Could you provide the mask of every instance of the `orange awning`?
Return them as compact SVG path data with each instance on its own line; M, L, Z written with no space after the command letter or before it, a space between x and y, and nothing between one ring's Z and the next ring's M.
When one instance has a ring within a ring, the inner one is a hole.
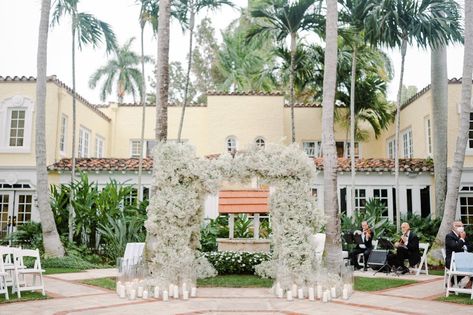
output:
M236 214L241 213L269 213L268 201L269 191L267 190L223 190L219 192L219 213L225 214L234 213Z

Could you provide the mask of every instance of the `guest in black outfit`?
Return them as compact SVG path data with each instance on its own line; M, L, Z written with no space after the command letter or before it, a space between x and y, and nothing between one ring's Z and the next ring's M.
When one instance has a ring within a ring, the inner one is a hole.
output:
M373 230L371 229L366 221L362 221L362 231L355 231L354 234L361 236L362 243L358 244L354 250L350 253L351 263L357 270L362 268L358 263L358 255L363 252L364 258L364 270L367 271L367 266L368 258L373 248L372 241L374 234Z
M403 233L399 241L394 244L394 246L396 249L396 253L393 258L393 263L397 268L397 270L404 274L409 272L409 270L404 264L404 260L408 258L410 267L413 267L420 262L421 258L419 250L419 239L412 230L411 232L409 223L405 222L401 224L402 233Z
M456 252L473 251L473 246L466 241L466 234L464 230L463 223L460 221L454 221L452 229L446 236L445 241L445 251L446 253L445 264L448 269L450 269L451 260L452 252ZM457 277L457 281L460 281L467 288L471 288L472 284L471 280L468 277L462 281L463 277Z

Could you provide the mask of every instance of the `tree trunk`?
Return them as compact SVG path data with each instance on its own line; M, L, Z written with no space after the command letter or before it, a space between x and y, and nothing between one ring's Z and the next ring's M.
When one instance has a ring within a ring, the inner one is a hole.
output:
M456 145L453 164L451 168L451 174L448 182L444 213L443 214L442 222L436 237L436 243L443 244L446 235L452 227L452 223L455 219L458 195L465 155L465 152L468 139L470 113L471 109L473 60L473 1L465 1L465 31L464 54L462 82L461 107L461 118Z
M168 113L167 113L169 86L169 53L170 31L170 0L160 0L159 5L158 39L157 64L156 79L157 83L156 88L157 92L156 129L155 131L156 135L156 140L161 141L167 141L167 119Z
M334 270L338 271L342 263L341 235L337 193L337 158L335 146L334 131L334 109L336 85L337 51L337 22L338 16L336 0L327 0L326 37L326 43L324 61L325 67L324 74L323 89L322 138L324 165L324 207L327 218L326 230L327 238L326 244L327 256L327 265Z
M353 213L355 209L355 178L356 174L355 163L355 106L355 93L356 71L356 45L353 49L352 56L351 82L350 93L350 147L351 169L351 193L352 191L351 200L351 207Z
M290 74L290 97L291 119L291 141L292 143L296 142L295 129L295 125L294 102L294 87L295 65L295 60L297 41L297 34L295 33L291 33L291 43L290 41L291 49Z
M75 71L75 33L74 22L72 28L72 91L72 142L72 152L71 181L70 200L68 208L69 208L69 216L68 220L69 230L69 234L68 238L71 243L73 241L74 231L74 226L75 210L72 202L74 199L75 170L76 166L76 95L75 91L76 86ZM72 20L76 19L73 15Z
M180 142L182 133L185 111L187 105L188 97L188 92L190 80L190 74L192 62L193 40L193 32L195 20L195 14L193 6L192 0L189 3L191 14L190 12L189 31L190 32L189 39L189 49L188 66L186 76L185 90L184 95L184 100L180 120L179 128L178 132L177 141Z
M140 144L141 150L139 158L138 171L138 182L137 186L138 192L138 200L141 201L143 200L142 183L142 169L143 159L144 137L145 128L146 106L146 85L144 65L144 30L145 24L143 21L141 24L141 61L142 83L142 91L141 96L142 112L141 129Z
M396 108L395 131L395 181L396 203L396 229L399 234L401 224L400 219L400 200L399 177L399 159L400 137L400 111L402 95L402 89L404 70L404 66L407 49L407 40L403 39L401 46L401 67L400 80L397 98Z
M432 143L434 166L435 192L435 217L441 217L444 211L447 185L447 167L448 149L447 142L448 114L448 85L447 62L447 50L446 45L432 50L431 55L431 80L432 102L432 117L431 121L432 131Z
M45 119L46 111L46 99L47 89L46 85L47 77L47 46L51 0L42 0L41 9L41 17L39 27L37 62L36 109L36 119L35 146L37 183L36 184L38 207L41 223L43 238L43 243L46 255L53 257L60 257L64 256L64 249L59 237L56 226L53 213L50 206L47 166Z

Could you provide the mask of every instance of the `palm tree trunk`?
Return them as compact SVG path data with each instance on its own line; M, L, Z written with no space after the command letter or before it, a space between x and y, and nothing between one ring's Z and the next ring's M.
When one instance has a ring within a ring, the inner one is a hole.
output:
M334 110L336 83L337 53L337 22L338 16L336 0L327 0L326 35L326 43L324 60L325 68L324 73L323 90L322 137L324 164L324 207L327 220L326 229L327 239L326 243L327 257L327 265L334 270L338 271L342 263L340 220L338 208L337 187L337 158L335 146L334 131Z
M184 95L184 101L181 114L179 128L178 132L177 141L180 142L182 133L184 117L188 99L188 94L190 79L190 74L192 62L193 40L193 32L195 20L195 14L192 1L190 1L189 3L191 14L190 12L189 31L190 32L189 39L189 49L188 66L186 75L186 79Z
M403 82L404 70L405 58L407 50L407 40L403 39L401 46L401 67L400 80L397 98L396 108L395 137L395 181L396 203L396 229L399 234L401 224L400 219L400 200L399 177L399 156L400 140L400 111L402 95L402 86Z
M72 29L72 88L73 92L72 99L72 155L71 178L71 184L69 208L69 215L68 220L69 234L68 238L71 243L73 241L74 231L74 226L75 210L72 202L74 199L75 167L76 169L76 94L75 63L75 29L73 24Z
M49 201L49 191L47 165L45 119L46 112L45 108L46 104L47 56L47 44L49 25L49 17L51 4L51 0L42 0L41 9L41 16L39 28L37 62L36 109L36 124L35 141L36 171L37 181L36 185L38 205L39 212L43 237L43 243L46 255L54 257L60 257L64 256L64 249L58 234L54 218Z
M356 174L355 163L355 106L355 93L356 71L356 45L353 49L352 56L351 82L350 93L350 147L351 169L351 193L352 191L351 200L351 207L353 213L355 209L355 178Z
M447 138L448 116L448 85L447 62L447 52L446 45L432 50L431 55L431 79L432 101L432 132L431 136L433 141L434 174L435 182L435 211L434 213L436 217L441 217L444 211L447 185L447 161L448 153Z
M461 102L461 118L456 145L453 164L451 168L451 173L449 178L442 222L436 237L436 243L443 243L446 235L451 227L456 215L458 195L468 138L470 114L471 108L473 60L473 1L465 1L464 5L465 11L465 30L464 53Z
M167 123L168 115L167 111L169 87L169 52L170 30L170 0L160 0L159 5L158 44L157 59L157 77L156 79L157 83L156 87L157 91L156 131L155 129L156 136L156 140L161 141L167 141Z
M291 33L291 43L290 41L291 49L290 74L290 97L291 119L291 140L293 144L296 140L295 133L295 124L294 103L294 87L295 65L295 60L296 48L297 34L295 33Z
M142 117L141 126L140 147L143 148L144 146L145 118L146 116L146 85L144 65L144 30L145 24L143 21L141 24L141 37L140 35L141 43L141 61L142 83L141 101L142 107ZM143 150L142 148L139 156L138 173L138 183L137 187L138 191L138 200L141 201L143 200L142 183L142 174L143 154Z

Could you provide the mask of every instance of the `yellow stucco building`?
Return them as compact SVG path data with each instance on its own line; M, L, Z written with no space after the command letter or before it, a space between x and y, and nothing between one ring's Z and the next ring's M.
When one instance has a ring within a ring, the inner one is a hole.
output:
M290 110L281 93L222 93L214 92L208 94L208 105L192 105L187 108L182 138L194 145L198 154L203 156L244 149L251 144L281 143L288 144L291 138ZM0 230L2 234L12 232L17 224L31 220L38 220L34 198L36 180L34 151L35 141L35 77L0 77ZM140 140L142 107L134 104L93 105L78 94L77 100L76 141L77 168L88 172L90 179L104 185L111 177L123 182L136 183L137 173L137 158L140 153ZM404 104L401 115L400 156L408 159L401 162L400 213L411 212L427 216L433 208L433 167L431 161L432 149L431 94L428 86ZM376 139L371 131L368 141L357 144L357 187L355 195L355 209L351 209L352 192L349 170L347 132L346 128L337 124L335 134L339 164L340 209L349 213L362 208L368 199L377 198L386 204L386 216L393 220L395 213L395 200L393 168L394 124ZM51 183L66 183L70 181L70 158L72 154L72 90L54 76L49 78L47 86L46 116L47 157ZM314 161L320 171L314 180L313 191L318 197L319 206L323 205L322 164L319 158L322 133L322 107L318 104L296 104L295 110L296 141ZM473 225L473 140L467 154L458 209L458 217ZM449 86L448 141L450 167L452 160L459 120L459 106L461 87L461 80L452 79ZM154 144L155 106L147 106L146 113L144 154L149 155ZM181 106L168 106L168 140L176 139L181 110ZM146 159L143 182L146 191L151 183L152 160ZM217 212L212 208L216 198L209 197L207 214L212 217Z

